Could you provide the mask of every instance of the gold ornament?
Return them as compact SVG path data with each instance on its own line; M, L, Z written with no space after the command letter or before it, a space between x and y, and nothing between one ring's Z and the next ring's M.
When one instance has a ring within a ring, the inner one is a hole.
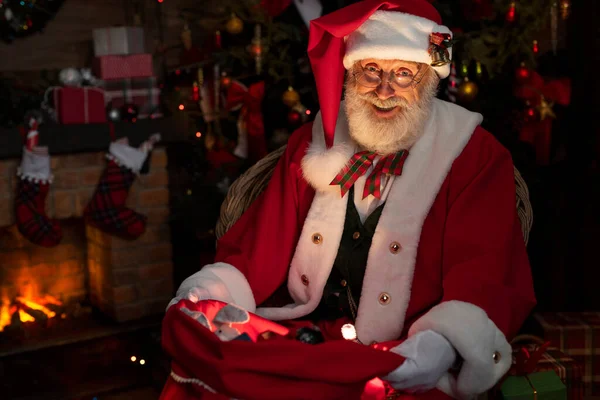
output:
M192 46L192 39L191 30L190 30L188 25L186 23L183 30L181 34L181 39L186 50L190 50Z
M232 13L230 18L226 25L226 29L229 34L235 35L241 33L243 29L243 21L233 13Z
M297 92L290 86L286 92L284 92L282 99L284 104L291 108L298 104L300 100L300 96L298 92Z
M476 84L468 79L468 77L465 77L462 84L458 88L457 95L460 101L464 103L468 103L474 100L478 93L478 88Z
M556 116L552 108L554 104L555 103L547 101L542 95L540 103L537 108L539 113L540 119L543 121L546 117L552 118L556 118Z

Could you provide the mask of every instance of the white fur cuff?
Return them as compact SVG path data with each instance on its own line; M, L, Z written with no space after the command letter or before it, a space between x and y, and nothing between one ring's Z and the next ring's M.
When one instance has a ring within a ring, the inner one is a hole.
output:
M116 162L118 165L127 167L137 174L141 169L147 156L147 152L133 147L124 143L114 142L110 144L109 150L109 154L107 154L107 158Z
M51 183L52 177L50 170L50 158L46 147L36 147L33 152L23 147L23 153L20 167L17 172L17 175L22 179L36 182L47 183Z
M378 10L355 31L346 38L346 51L343 62L346 69L350 69L355 62L364 59L393 59L417 62L430 65L432 60L428 50L430 42L430 34L435 32L448 34L452 34L448 28L431 20L414 15L400 12ZM450 64L437 67L432 67L441 79L446 78L450 71ZM452 49L448 48L450 59L452 56Z
M509 369L512 361L512 350L504 335L488 317L484 310L472 304L460 301L447 301L436 306L413 324L409 331L409 336L421 331L430 329L446 337L464 360L462 367L456 380L448 376L440 381L438 388L456 398L469 398L482 393L494 386Z
M210 298L232 304L234 304L250 312L256 312L256 305L252 291L248 282L244 276L238 269L231 265L226 263L216 263L205 266L198 272L185 279L180 286L177 292L177 297L187 292L192 288L197 287L206 289L210 294Z

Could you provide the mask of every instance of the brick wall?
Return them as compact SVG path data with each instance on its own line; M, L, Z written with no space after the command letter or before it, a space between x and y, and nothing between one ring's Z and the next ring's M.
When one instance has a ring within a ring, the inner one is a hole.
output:
M79 154L52 157L51 167L55 178L46 202L46 211L49 216L60 220L64 229L66 225L77 227L65 232L65 236L58 247L46 249L31 244L16 230L14 212L14 197L18 160L0 161L0 285L9 295L21 294L26 288L25 282L36 285L49 294L67 299L75 297L80 298L88 294L95 305L119 321L124 321L162 312L172 296L173 289L170 234L168 226L169 204L167 157L164 149L158 148L152 153L150 173L138 176L128 197L128 206L149 217L146 232L138 239L129 241L109 235L91 226L85 226L81 218L85 207L90 200L106 164L103 152Z

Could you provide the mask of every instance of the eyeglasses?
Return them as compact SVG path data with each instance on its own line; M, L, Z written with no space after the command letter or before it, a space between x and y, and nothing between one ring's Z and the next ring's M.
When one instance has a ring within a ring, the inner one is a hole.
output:
M385 72L376 64L370 63L365 66L358 64L357 66L359 70L354 72L354 77L359 85L369 88L375 88L382 84L383 81L386 74L388 75L386 80L395 91L406 91L415 88L421 81L425 74L426 68L421 65L420 64L415 74L408 68L403 67L389 72Z

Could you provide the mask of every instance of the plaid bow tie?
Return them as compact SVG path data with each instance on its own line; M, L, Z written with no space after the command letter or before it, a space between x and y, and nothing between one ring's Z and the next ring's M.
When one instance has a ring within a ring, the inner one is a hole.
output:
M381 177L385 174L401 175L403 166L408 154L406 149L401 151L381 158L374 168L372 172L366 180L363 192L363 199L371 194L379 200L381 197ZM377 153L367 151L363 151L355 154L333 180L330 185L340 185L342 198L354 184L359 177L365 174L369 167L372 165Z

